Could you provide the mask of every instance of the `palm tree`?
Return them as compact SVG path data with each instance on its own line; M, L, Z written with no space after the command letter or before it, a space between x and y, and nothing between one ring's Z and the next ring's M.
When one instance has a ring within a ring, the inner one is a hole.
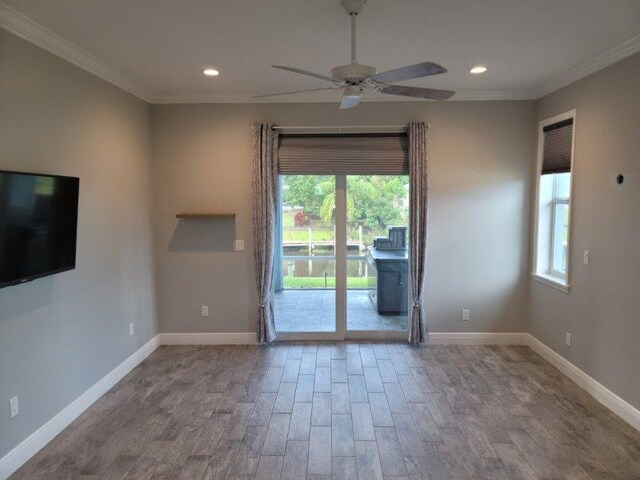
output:
M328 193L323 200L320 210L320 217L324 223L328 225L332 223L336 200L335 197L335 191L331 191L333 192ZM355 200L353 194L347 191L347 196L346 200L347 204L347 215L349 219L352 215L355 208Z

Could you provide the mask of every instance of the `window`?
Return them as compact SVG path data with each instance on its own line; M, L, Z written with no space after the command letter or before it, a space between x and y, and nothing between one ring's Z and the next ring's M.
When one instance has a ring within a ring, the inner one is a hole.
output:
M558 173L556 174L545 175L545 177L551 177L553 193L551 201L552 217L552 230L550 254L550 274L562 277L566 277L567 272L568 254L569 212L569 207L570 173Z
M570 222L572 171L574 146L575 110L542 122L541 121L539 135L539 151L537 195L535 253L533 277L568 293L570 265Z

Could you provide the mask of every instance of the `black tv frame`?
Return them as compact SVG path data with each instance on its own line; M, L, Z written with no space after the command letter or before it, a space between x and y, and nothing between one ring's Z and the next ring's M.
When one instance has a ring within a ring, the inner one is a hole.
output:
M4 170L0 169L0 173L17 174L31 176L40 176L71 179L77 180L78 186L78 198L76 203L77 207L76 218L76 251L74 257L73 265L66 267L60 268L37 274L2 283L0 283L0 289L11 286L19 285L30 282L37 279L76 269L77 249L77 239L79 216L79 203L80 181L79 177L68 176L43 173L25 172L20 171Z

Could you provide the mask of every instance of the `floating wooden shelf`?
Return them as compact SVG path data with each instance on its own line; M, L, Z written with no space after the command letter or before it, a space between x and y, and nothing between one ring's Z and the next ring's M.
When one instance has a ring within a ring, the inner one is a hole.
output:
M181 219L231 219L235 218L235 213L180 213L176 214L176 218Z

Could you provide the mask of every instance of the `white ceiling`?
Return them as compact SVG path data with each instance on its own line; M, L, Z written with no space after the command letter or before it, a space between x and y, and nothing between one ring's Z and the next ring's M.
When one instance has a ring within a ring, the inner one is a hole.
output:
M4 0L0 2L0 25L149 100L159 102L184 101L247 101L251 95L324 86L321 81L270 68L271 64L291 65L327 74L332 66L349 62L349 19L337 0ZM380 71L428 60L443 64L450 72L436 77L406 82L411 85L453 89L459 93L453 99L534 98L640 50L640 0L370 0L358 19L358 58L360 63L374 65ZM490 70L482 76L469 76L468 69L475 64L486 64ZM200 71L210 65L222 71L218 78L205 78ZM334 93L320 97L280 97L278 101L333 99Z

